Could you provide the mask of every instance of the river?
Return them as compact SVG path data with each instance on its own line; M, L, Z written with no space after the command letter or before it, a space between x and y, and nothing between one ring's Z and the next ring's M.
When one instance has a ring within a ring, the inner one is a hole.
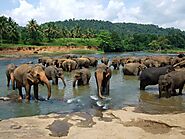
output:
M46 101L39 101L31 100L29 103L24 100L22 102L18 102L16 99L13 101L4 101L0 100L0 119L5 119L15 117L19 117L36 115L54 113L65 113L80 112L84 111L95 115L97 111L100 110L95 101L90 98L90 96L94 96L97 92L94 74L95 68L90 68L91 74L90 84L86 86L82 86L73 88L72 85L72 74L68 72L64 73L66 84L68 86L64 87L61 80L59 80L59 86L52 85L52 96L50 100ZM111 100L107 102L107 109L120 109L126 106L136 106L137 110L141 112L157 114L158 113L168 113L185 112L185 95L168 98L158 98L158 86L148 86L145 91L139 91L139 81L137 76L127 76L123 75L122 71L122 67L120 67L120 70L113 70L113 67L111 67L112 71L112 76L110 84L110 96ZM18 90L13 91L11 88L7 88L6 83L6 79L5 72L7 64L13 63L17 65L31 61L37 64L37 58L33 57L34 58L24 58L16 59L0 60L0 96L13 96L17 97L18 93ZM111 58L115 56L129 56L127 55L135 56L152 55L149 53L134 52L136 53L114 53L106 54L107 57ZM39 85L39 96L45 98L46 98L47 94L47 90L46 86ZM93 55L94 56L99 57L103 56L101 54ZM25 93L24 88L22 93ZM33 88L31 93L33 95ZM183 94L185 94L184 91L183 89ZM158 53L154 55L159 55Z

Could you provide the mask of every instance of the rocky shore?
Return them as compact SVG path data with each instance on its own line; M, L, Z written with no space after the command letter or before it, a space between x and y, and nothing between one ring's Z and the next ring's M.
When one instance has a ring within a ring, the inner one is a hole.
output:
M17 138L22 139L49 139L61 137L62 138L81 139L85 138L92 139L138 139L151 139L155 138L162 139L175 139L173 138L184 139L185 137L185 123L184 121L185 113L175 114L161 114L155 115L140 113L135 112L135 107L127 107L121 110L109 110L102 113L101 115L92 117L90 114L81 112L71 114L67 115L55 114L43 115L28 117L13 118L5 120L0 121L0 138L5 139L3 138L13 139Z

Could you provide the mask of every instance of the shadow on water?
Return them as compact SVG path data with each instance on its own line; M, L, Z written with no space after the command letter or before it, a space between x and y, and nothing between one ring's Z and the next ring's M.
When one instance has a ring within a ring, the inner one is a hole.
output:
M17 65L31 61L35 63L37 62L37 58L21 58L23 59L2 60L0 64L0 97L4 97L8 95L12 97L14 101L6 101L0 100L0 114L1 112L0 119L5 119L13 117L29 116L34 115L53 113L58 113L63 114L75 112L88 112L94 115L101 115L101 109L97 106L96 102L89 97L96 95L97 91L95 79L94 74L95 68L90 68L91 73L91 77L89 85L72 88L72 83L73 73L64 72L65 81L67 86L65 88L61 80L59 80L59 86L52 85L52 96L50 100L46 101L39 101L31 100L28 104L24 101L21 103L16 100L18 94L18 90L14 91L10 88L6 88L6 75L5 77L6 64L13 63ZM111 100L107 102L109 109L120 109L126 106L135 106L137 107L136 111L140 112L151 113L168 113L185 112L185 95L168 98L168 99L164 98L158 99L158 86L151 86L147 87L145 91L139 91L139 81L137 76L127 76L123 75L122 71L122 67L118 70L113 70L113 67L111 67L112 71L112 77L110 83L110 96ZM39 97L45 99L47 95L47 90L46 86L39 85ZM110 58L119 55L123 56L134 55L138 56L146 54L144 53L124 53L114 54L115 53L106 55ZM94 55L97 57L102 57L102 55ZM33 87L31 92L33 95ZM24 88L23 93L25 94Z

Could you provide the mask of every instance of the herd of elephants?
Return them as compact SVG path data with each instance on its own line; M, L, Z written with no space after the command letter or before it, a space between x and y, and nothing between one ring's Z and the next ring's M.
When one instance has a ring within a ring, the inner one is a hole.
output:
M19 65L18 66L12 63L7 65L6 73L7 81L7 85L9 88L11 80L12 90L18 89L19 93L19 97L18 100L23 100L22 87L26 88L25 89L26 95L25 99L28 101L30 100L30 96L31 88L33 85L34 98L38 99L38 84L44 84L47 86L48 94L47 99L51 98L51 86L50 79L53 85L58 85L58 81L59 77L62 80L64 87L66 86L64 72L69 72L73 71L74 74L72 84L73 87L77 86L85 85L89 84L89 80L91 79L91 73L89 68L96 67L96 69L93 76L95 76L97 88L97 96L101 99L107 98L109 95L110 82L112 74L112 70L119 70L121 65L124 76L125 75L130 75L137 76L140 81L140 90L144 90L149 85L154 85L158 84L159 90L159 97L169 97L177 95L182 95L182 91L185 83L185 69L184 71L185 63L185 58L183 54L180 54L176 56L143 56L135 57L137 56L117 57L109 58L105 56L100 58L87 56L80 56L73 54L66 54L59 58L49 57L42 57L38 58L38 63L27 63ZM176 93L176 89L180 89L178 93ZM109 68L113 65L113 69Z

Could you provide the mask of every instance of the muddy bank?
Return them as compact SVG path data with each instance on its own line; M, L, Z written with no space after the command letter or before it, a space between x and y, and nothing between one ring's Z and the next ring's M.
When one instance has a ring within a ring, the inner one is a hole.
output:
M35 138L54 138L58 137L67 138L75 138L79 139L84 138L94 139L99 138L123 138L127 139L134 138L134 139L141 138L161 138L165 139L170 138L176 138L181 139L185 138L185 123L184 121L185 113L177 114L173 114L155 115L139 113L134 112L135 108L133 107L128 107L121 110L115 110L117 111L109 110L98 115L93 117L88 113L76 113L67 115L53 114L37 116L30 117L14 118L6 120L2 120L0 123L0 131L1 135L0 138L18 138L22 139Z
M47 54L56 53L70 53L71 51L80 50L89 50L96 51L98 50L97 47L89 46L77 46L79 47L75 46L34 46L26 47L22 47L18 46L20 47L10 48L0 48L0 60L6 58L15 58L15 57L17 58L26 57L39 56Z

